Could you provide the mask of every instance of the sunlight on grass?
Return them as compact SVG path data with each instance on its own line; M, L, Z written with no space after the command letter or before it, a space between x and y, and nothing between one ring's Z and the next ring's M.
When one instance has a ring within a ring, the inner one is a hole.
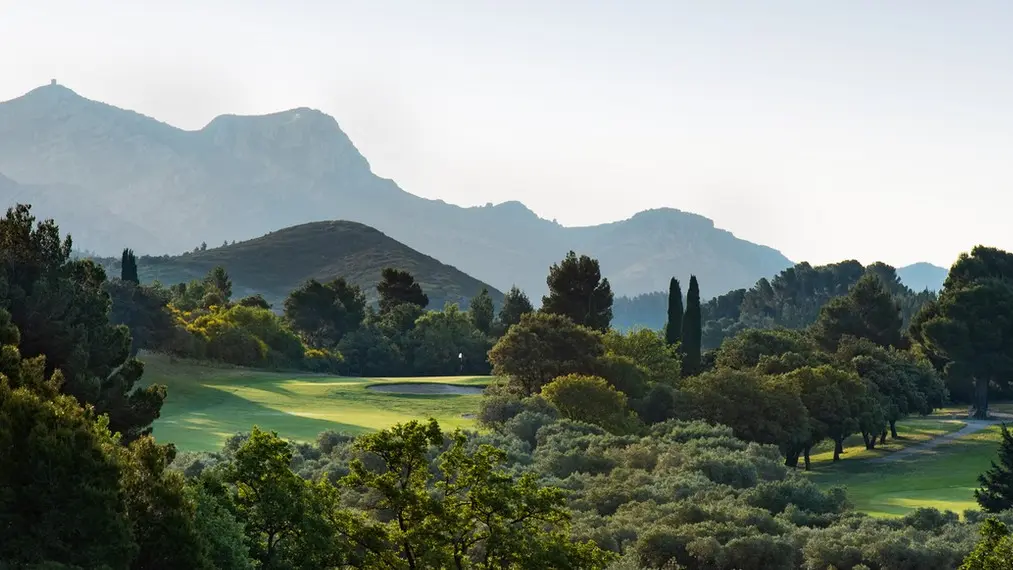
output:
M491 378L467 376L411 378L344 378L314 374L283 373L226 367L211 366L154 355L144 355L146 382L166 384L169 392L160 417L154 424L154 434L159 440L173 442L182 450L218 450L230 435L250 430L253 425L278 432L281 436L299 441L314 441L319 433L328 430L356 434L385 428L404 421L434 417L447 429L476 428L473 416L478 410L481 395L428 394L424 395L389 393L366 390L369 385L396 383L439 383L482 386L490 382Z
M850 458L839 463L822 463L808 475L822 486L845 486L849 498L857 509L874 516L902 516L919 507L929 507L952 510L961 514L963 510L977 508L972 494L977 485L977 476L988 468L995 455L1000 439L999 426L992 426L984 430L941 445L931 450L886 463L857 460Z
M923 418L911 418L897 424L899 439L888 438L886 444L877 444L876 449L872 450L865 449L864 441L860 435L855 435L845 440L844 453L841 457L842 461L880 457L900 450L958 430L965 426L965 422L954 420ZM832 462L833 456L833 442L824 442L815 448L810 460L814 466L820 464Z

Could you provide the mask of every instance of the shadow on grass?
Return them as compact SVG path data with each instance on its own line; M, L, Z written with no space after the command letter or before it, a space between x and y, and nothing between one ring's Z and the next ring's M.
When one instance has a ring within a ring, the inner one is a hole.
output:
M180 450L193 451L211 451L220 449L225 440L232 435L250 431L254 425L266 430L276 431L282 437L299 441L314 441L320 432L330 430L351 434L363 433L371 430L362 426L299 415L269 407L261 403L249 400L230 392L206 385L193 385L188 392L185 406L175 404L170 391L160 417L154 424L154 436L161 442L173 442Z

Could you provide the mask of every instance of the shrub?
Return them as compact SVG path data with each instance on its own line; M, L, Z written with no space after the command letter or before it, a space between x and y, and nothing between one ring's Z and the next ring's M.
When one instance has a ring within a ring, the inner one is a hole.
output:
M622 432L628 429L627 399L625 395L615 389L602 377L571 374L555 379L543 388L542 396L556 407L562 416L568 419L594 424L614 432Z
M210 358L242 366L258 366L265 362L268 351L267 345L249 332L239 328L231 327L222 329L214 336L209 339L207 352Z

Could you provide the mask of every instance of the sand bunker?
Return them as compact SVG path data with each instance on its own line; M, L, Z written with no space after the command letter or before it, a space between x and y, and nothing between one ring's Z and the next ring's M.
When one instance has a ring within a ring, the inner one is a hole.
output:
M474 395L481 394L485 388L477 386L469 386L434 383L397 383L395 384L378 384L367 386L367 389L382 392L401 394L422 395Z

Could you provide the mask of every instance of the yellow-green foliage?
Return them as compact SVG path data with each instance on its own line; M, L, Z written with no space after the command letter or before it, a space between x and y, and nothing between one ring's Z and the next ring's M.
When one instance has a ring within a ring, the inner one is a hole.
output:
M333 371L339 362L339 358L323 351L309 351L300 338L276 315L269 310L253 306L234 305L229 307L216 306L188 311L170 308L177 321L195 339L194 356L213 359L244 366L305 366L317 371Z

